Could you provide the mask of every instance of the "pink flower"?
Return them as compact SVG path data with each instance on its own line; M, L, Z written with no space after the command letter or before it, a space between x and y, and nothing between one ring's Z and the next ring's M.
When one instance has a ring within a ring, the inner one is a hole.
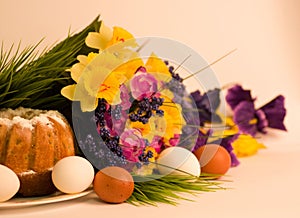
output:
M162 137L158 136L154 136L150 145L152 147L153 147L158 154L163 150L164 145Z
M110 121L110 123L109 123L106 121L111 133L111 135L116 136L116 135L120 135L124 130L126 122L128 115L126 111L122 110L119 119L117 119L111 116Z
M122 110L126 110L130 108L131 106L129 91L127 87L125 86L127 85L122 84L120 87L120 91L121 91L120 95L121 101Z
M169 142L171 146L175 146L179 143L180 139L180 134L174 134L173 138L169 139Z
M132 96L136 99L139 100L143 99L145 97L149 97L156 92L157 92L157 81L154 76L146 72L139 70L134 76L130 82Z
M123 133L120 136L120 142L124 156L128 161L137 162L139 161L138 157L142 154L145 147L145 142L142 138L142 136L139 130L135 129L125 129Z

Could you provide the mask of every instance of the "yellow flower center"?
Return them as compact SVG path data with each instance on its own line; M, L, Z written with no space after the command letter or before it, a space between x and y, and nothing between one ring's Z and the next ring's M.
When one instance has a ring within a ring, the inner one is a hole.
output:
M254 118L250 120L249 123L251 125L253 125L257 123L257 119L255 118Z

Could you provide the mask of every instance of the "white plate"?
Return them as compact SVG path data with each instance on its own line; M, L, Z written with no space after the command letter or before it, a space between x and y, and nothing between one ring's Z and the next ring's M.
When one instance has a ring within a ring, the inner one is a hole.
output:
M57 192L53 194L47 196L39 197L16 198L12 198L11 200L1 203L0 204L0 209L9 208L27 207L32 206L54 203L71 200L85 196L92 192L93 190L94 189L90 188L86 190L86 191L74 194L66 194L61 192Z

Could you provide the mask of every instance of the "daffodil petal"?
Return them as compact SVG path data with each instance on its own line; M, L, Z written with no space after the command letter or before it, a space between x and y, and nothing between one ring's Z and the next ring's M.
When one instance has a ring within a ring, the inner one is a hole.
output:
M141 67L145 64L144 63L141 58L132 58L127 62L117 67L114 71L126 76L128 78L126 79L131 79L139 67Z
M119 87L111 87L110 89L103 91L99 91L96 97L99 98L105 98L108 103L112 105L115 105L121 103L120 92L120 91Z
M113 36L113 31L103 23L103 20L101 23L100 30L101 31L99 31L103 39L107 41L108 42Z
M82 74L83 71L85 67L86 66L81 63L77 63L73 65L70 70L71 72L71 76L74 81L78 83L79 79Z
M81 104L80 104L82 112L92 111L96 109L97 105L97 101L98 102L96 98L88 95L86 95L85 98L81 98L80 101Z
M73 101L75 100L74 97L76 85L75 84L73 85L69 85L65 87L64 86L61 90L61 94L68 99Z
M130 40L128 39L132 39L134 38L133 35L126 30L120 27L114 27L113 30L113 35L111 40L107 43L107 47L108 47L117 43L124 42L124 41L129 40L130 42L130 43L132 47L136 47L137 45L135 41L136 40Z
M103 37L100 33L94 32L89 32L87 37L86 38L85 42L87 46L93 48L101 50L103 50L106 46L108 42L107 42L106 38Z
M84 55L78 55L77 58L78 61L84 65L87 65L88 63L88 57Z
M153 53L152 53L150 57L148 59L145 65L147 72L166 74L170 76L171 75L166 64L158 57Z
M265 146L261 143L260 143L254 138L250 135L240 135L232 144L233 150L237 157L241 157L250 156L256 154L259 149L265 148Z

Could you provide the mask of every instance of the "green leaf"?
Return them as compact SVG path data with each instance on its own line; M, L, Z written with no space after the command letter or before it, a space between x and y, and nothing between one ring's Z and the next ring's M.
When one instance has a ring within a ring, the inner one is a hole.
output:
M40 55L37 49L42 40L35 45L27 47L20 52L20 44L16 47L16 52L12 54L15 45L11 46L9 50L5 53L2 43L0 54L0 108L16 108L21 106L26 107L42 109L49 109L60 110L71 104L71 102L60 94L60 90L65 86L74 83L66 69L70 68L76 61L77 54L87 55L90 52L94 52L95 50L87 47L85 44L85 39L89 32L99 31L101 23L98 15L93 22L77 34L71 35L70 34L63 40L51 49L45 49Z
M199 177L195 177L188 175L167 175L162 177L161 175L153 175L143 176L133 175L134 181L142 181L140 182L135 182L135 186L134 191L132 195L127 201L129 203L137 206L140 205L150 205L157 206L158 203L162 203L174 205L177 205L179 200L185 200L190 201L190 199L181 196L182 193L187 193L193 195L198 194L202 192L212 192L218 190L224 189L220 185L223 181L220 180L216 181L211 179L216 178L214 175L207 175Z

